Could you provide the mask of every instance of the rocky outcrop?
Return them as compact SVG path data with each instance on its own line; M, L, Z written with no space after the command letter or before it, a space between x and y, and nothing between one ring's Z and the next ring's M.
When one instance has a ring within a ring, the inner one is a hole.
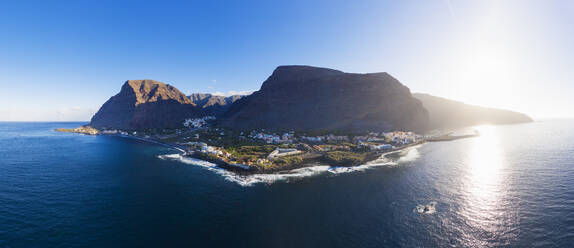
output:
M412 97L410 90L396 79L387 73L370 73L366 74L346 73L336 70L306 66L281 66L276 69L270 77L266 80L258 91L235 102L223 116L221 125L232 128L241 129L258 129L262 128L278 130L311 131L345 131L412 130L419 131L425 129L429 121L427 112L423 107L420 101Z
M174 128L181 127L184 119L200 116L202 113L196 106L190 98L171 85L153 80L128 80L123 85L120 92L105 102L99 110L91 119L90 126L100 129L110 128L131 130L138 129L163 128Z
M55 129L55 131L59 132L70 133L75 133L91 135L96 135L100 133L99 130L96 129L90 126L85 125L87 126L83 126L76 128L72 129L60 128Z
M234 95L227 97L218 95L214 95L205 93L195 93L189 96L189 97L198 107L202 109L205 115L209 115L218 116L223 113L227 111L230 106L236 101L245 96L243 95Z
M449 128L487 124L507 124L529 122L533 121L530 117L524 114L510 111L469 105L460 102L425 94L415 93L417 94L412 94L423 103L423 105L429 112L430 121L429 128L433 129L442 128Z

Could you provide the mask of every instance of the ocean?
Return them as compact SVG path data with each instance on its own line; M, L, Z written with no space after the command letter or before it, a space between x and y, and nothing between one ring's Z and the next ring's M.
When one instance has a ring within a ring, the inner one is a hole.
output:
M54 132L54 128L72 128L86 123L0 123L0 247L348 247L571 247L574 243L574 120L546 120L526 124L476 127L481 137L446 142L428 143L404 151L401 158L377 161L357 168L333 168L317 166L278 175L237 176L217 168L206 162L183 158L173 148L115 136L90 136Z

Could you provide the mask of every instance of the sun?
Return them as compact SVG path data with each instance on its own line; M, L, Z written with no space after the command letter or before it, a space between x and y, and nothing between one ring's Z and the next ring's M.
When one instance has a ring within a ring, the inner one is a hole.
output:
M486 47L469 51L460 60L460 64L458 70L460 77L457 87L459 97L467 103L477 105L490 107L507 106L514 100L512 92L515 90L515 85L516 79L514 78L516 70L511 55L507 52L494 47Z

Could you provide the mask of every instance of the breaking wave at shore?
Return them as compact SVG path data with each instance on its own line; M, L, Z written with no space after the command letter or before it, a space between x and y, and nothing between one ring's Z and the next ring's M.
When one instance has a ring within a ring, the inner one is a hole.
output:
M327 173L332 174L338 174L365 171L376 167L385 166L395 166L414 161L420 157L418 150L419 145L396 152L400 156L396 159L389 158L383 155L378 159L359 166L347 167L333 167L325 165L318 165L306 167L280 172L269 174L261 174L241 175L222 168L213 163L198 159L183 156L180 154L173 154L159 155L158 158L166 160L172 160L181 162L187 164L200 166L208 170L216 173L222 176L227 180L238 184L242 186L251 186L260 183L265 183L269 184L280 181L288 182L297 180L302 178L314 176Z

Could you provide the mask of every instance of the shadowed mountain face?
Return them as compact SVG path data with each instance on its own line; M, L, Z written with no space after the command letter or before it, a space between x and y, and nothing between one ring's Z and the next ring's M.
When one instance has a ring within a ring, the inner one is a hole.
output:
M273 73L263 84L260 90L239 100L229 108L221 122L223 126L240 129L253 129L262 128L280 130L309 131L321 131L342 130L346 131L387 130L395 129L408 130L422 130L428 125L428 114L420 102L412 96L409 89L387 73L353 74L330 69L305 66L280 66Z
M361 131L409 130L418 131L440 128L458 127L482 124L503 124L533 121L524 114L509 111L478 107L425 94L411 94L409 89L387 73L374 73L364 74L346 73L336 70L306 66L281 66L264 82L259 91L247 96L238 95L227 97L208 94L193 94L188 97L172 86L153 80L130 80L125 82L119 93L108 100L92 118L90 125L98 129L107 128L132 130L145 129L177 128L182 126L184 119L212 115L217 116L222 126L237 129L257 129L307 131Z
M243 95L235 95L227 97L218 95L207 94L199 93L195 93L189 96L189 97L193 102L195 104L204 111L205 115L211 115L218 116L228 110L229 107L236 101L245 96Z
M426 94L415 93L413 96L420 100L429 112L430 120L430 128L448 128L468 126L483 124L510 124L515 123L532 122L531 118L524 114L510 111L497 109L474 106L465 104L461 102L450 100Z
M90 125L96 128L104 128L125 129L132 130L137 129L160 128L176 128L181 126L185 118L192 118L201 115L201 111L196 106L191 99L174 87L154 80L128 80L124 84L118 94L110 98L99 110L92 118Z

